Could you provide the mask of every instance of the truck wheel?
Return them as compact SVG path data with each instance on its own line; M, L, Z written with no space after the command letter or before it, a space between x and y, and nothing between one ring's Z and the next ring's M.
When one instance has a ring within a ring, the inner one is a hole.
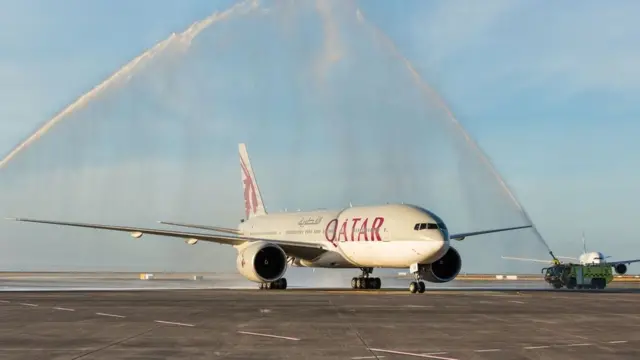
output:
M568 289L574 289L576 286L577 281L576 278L572 278L574 277L570 278L566 286L567 286Z

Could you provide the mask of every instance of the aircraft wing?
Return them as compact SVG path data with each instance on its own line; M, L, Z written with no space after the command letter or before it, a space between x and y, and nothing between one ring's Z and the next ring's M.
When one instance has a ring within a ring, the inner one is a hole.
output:
M544 260L527 258L511 257L506 256L502 256L503 259L516 260L525 261L538 262L543 263L552 264L555 262L552 260Z
M637 262L640 262L640 259L637 259L633 260L629 260L615 261L609 262L608 260L605 264L609 265L614 266L621 264L629 265L629 264Z
M232 245L239 245L247 242L264 241L278 245L282 247L286 254L306 259L312 259L327 251L323 245L319 244L304 243L281 240L276 240L212 234L205 234L186 232L134 227L95 224L41 220L22 218L7 218L7 220L57 225L75 227L117 231L130 233L134 238L139 238L145 234L150 235L164 236L182 238L186 241L194 240Z
M450 235L450 239L454 239L460 241L465 239L466 237L492 233L507 231L527 228L531 228L533 226L531 225L526 225L528 226L523 226L506 228L487 230L472 232L462 233Z
M203 225L183 223L163 221L158 221L158 223L162 224L182 227L209 230L227 233L239 235L240 233L239 229L235 229L222 227Z

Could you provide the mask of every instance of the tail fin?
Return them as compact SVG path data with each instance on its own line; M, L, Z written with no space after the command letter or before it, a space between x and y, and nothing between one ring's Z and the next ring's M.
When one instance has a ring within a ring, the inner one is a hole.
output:
M253 172L246 147L245 143L239 143L239 149L240 161L242 178L245 204L245 211L246 219L267 214L255 176Z

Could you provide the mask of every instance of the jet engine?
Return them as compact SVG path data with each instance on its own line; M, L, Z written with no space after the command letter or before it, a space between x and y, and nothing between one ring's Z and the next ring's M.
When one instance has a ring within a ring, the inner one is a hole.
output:
M627 266L624 264L618 264L615 266L615 270L619 275L623 275L626 274L627 270Z
M461 258L457 250L450 246L449 249L442 258L432 263L424 265L423 274L424 280L433 283L443 283L451 281L457 276L461 269Z
M236 263L239 273L251 281L258 282L273 282L281 278L285 273L287 266L287 257L284 251L279 246L266 242L261 241L252 243L245 247L240 249L238 255Z

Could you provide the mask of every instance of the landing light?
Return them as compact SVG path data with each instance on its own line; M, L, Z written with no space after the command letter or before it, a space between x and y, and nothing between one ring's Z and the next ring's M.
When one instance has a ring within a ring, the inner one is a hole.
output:
M133 232L132 231L131 236L137 239L142 237L143 235L143 233L141 232Z
M195 245L198 241L198 239L190 238L189 239L185 239L185 243L189 245Z

